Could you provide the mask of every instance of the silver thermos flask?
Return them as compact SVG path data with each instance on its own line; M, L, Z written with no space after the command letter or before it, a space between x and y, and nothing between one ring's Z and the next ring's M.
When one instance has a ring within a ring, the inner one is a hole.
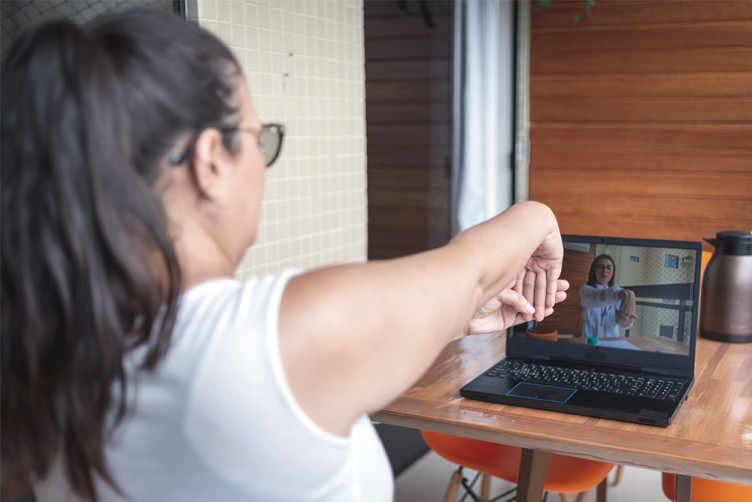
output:
M728 342L752 342L752 231L719 231L714 239L708 238L704 239L715 248L704 274L702 286L700 322L700 335L706 338Z

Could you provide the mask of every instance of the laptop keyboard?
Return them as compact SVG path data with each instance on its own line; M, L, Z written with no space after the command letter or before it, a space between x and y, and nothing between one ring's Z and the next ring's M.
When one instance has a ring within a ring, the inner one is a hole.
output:
M577 389L663 400L676 400L683 388L683 381L674 379L627 375L622 374L547 365L504 360L486 373L487 376L520 380L536 383L573 387Z

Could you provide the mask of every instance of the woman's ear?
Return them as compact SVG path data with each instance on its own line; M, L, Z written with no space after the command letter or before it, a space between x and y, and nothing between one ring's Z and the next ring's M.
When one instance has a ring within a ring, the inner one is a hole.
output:
M221 195L226 167L227 153L222 141L222 136L219 130L212 128L206 128L200 133L195 142L192 161L189 165L200 194L205 197L213 199Z

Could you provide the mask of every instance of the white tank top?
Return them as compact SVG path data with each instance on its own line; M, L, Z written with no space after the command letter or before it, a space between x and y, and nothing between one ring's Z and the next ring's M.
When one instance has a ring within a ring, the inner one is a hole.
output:
M141 355L136 352L129 361L129 413L108 443L106 454L112 473L127 497L121 496L101 480L96 484L102 501L319 501L391 501L393 497L393 478L383 447L368 417L358 418L347 438L334 435L317 426L298 405L288 385L282 365L278 341L278 316L282 292L292 273L277 276L249 280L243 284L229 278L199 284L182 295L172 346L154 372L138 371L136 363ZM33 487L39 501L77 500L71 495L58 460L47 478Z

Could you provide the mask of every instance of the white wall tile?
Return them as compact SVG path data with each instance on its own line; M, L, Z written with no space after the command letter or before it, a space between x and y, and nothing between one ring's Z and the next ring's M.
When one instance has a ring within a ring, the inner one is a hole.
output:
M227 43L237 54L249 83L256 108L263 121L286 123L287 131L282 156L267 174L266 193L258 241L246 254L236 274L242 277L294 267L306 269L334 263L365 261L367 236L363 25L363 0L197 0L195 14L188 13Z

